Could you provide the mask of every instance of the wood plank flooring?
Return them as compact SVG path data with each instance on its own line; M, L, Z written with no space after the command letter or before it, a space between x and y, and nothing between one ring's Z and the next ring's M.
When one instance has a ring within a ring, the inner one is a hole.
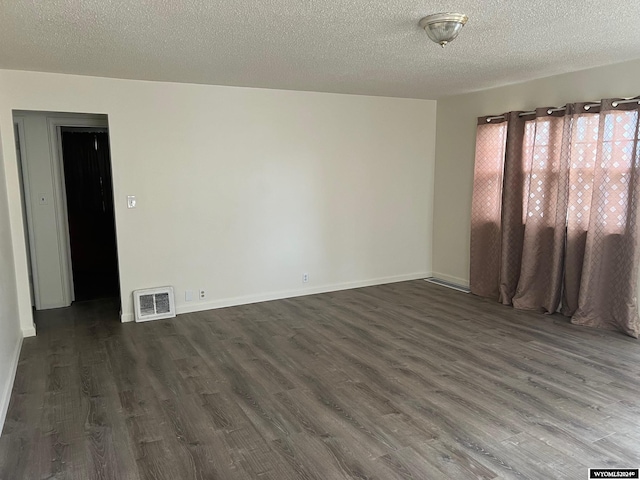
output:
M522 312L420 280L183 315L171 320L120 325L112 301L87 303L38 315L38 337L25 339L7 419L0 441L0 479L399 479L587 478L587 467L640 467L640 342L620 334L570 325L564 317Z

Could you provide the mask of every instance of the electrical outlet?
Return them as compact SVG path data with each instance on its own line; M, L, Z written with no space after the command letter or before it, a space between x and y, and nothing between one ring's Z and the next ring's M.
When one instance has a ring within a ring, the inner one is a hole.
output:
M186 290L185 293L185 300L186 302L190 302L194 300L194 291L192 290Z
M206 293L204 289L200 289L199 292L199 299L201 300L205 299L206 295Z
M307 283L309 280L309 274L307 273L303 273L302 280L303 283Z

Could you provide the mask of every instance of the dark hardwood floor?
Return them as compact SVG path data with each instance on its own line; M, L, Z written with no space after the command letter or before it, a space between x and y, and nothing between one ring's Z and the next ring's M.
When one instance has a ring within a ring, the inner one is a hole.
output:
M356 479L587 478L587 467L640 467L640 343L621 334L570 325L564 317L522 312L420 280L190 314L143 324L119 324L113 302L100 301L38 314L38 337L25 339L6 424L0 439L0 478L5 479Z

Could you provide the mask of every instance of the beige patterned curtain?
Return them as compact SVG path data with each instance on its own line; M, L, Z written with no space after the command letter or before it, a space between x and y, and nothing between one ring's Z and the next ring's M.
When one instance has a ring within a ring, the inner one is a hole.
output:
M472 292L478 295L497 299L499 295L501 255L501 232L502 198L505 144L506 140L506 122L498 123L485 123L480 120L477 131L473 197L472 206L472 218L470 283Z
M614 100L604 100L599 107L585 108L586 104L572 104L561 110L544 108L532 114L512 112L496 119L479 118L478 124L471 233L471 292L518 308L553 313L559 309L576 324L619 329L636 338L640 333L637 306L637 285L639 254L637 244L640 148L638 144L638 103L621 103L614 107Z

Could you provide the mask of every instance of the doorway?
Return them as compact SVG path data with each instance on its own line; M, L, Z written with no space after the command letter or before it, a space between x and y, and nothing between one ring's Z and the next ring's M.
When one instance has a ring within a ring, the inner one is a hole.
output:
M119 281L114 210L112 172L110 156L108 130L104 128L59 127L60 133L65 195L67 214L74 301L84 301L104 298L117 297L119 293Z
M49 112L42 111L13 111L16 134L16 151L19 165L24 204L26 243L33 283L33 303L37 311L68 307L74 302L110 298L119 303L120 297L112 169L107 115L101 114Z

